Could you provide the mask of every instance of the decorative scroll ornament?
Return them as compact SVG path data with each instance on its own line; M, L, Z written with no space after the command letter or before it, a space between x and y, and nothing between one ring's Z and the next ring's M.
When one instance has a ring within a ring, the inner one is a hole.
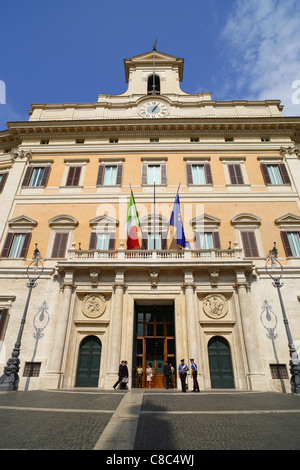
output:
M105 312L106 306L106 302L104 297L100 295L87 295L84 299L83 301L82 310L85 316L86 316L90 318L95 318L99 317Z
M205 297L203 301L203 309L206 315L210 317L211 318L218 319L223 317L227 314L228 310L228 304L226 298L221 294L210 294Z

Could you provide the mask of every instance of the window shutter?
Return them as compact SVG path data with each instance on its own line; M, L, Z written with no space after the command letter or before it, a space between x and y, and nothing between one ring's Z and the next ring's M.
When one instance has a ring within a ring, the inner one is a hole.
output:
M267 165L265 164L261 164L261 168L265 184L268 185L266 184L271 184L271 180L268 172Z
M69 233L56 233L51 257L54 258L64 258L65 256L66 249L68 237Z
M75 167L70 167L69 170L67 179L66 186L72 186L75 170Z
M30 181L33 170L33 167L28 167L25 173L25 175L22 183L22 187L26 187L29 186Z
M217 232L212 232L213 241L213 245L215 249L221 249L220 239L219 234L219 232L215 231Z
M143 163L142 166L142 186L145 185L147 185L147 173L148 165L145 163Z
M258 257L258 251L256 243L255 236L254 232L241 232L242 240L244 251L245 257Z
M195 232L194 235L194 243L195 249L201 249L200 240L200 236L199 232Z
M8 173L3 173L2 176L0 184L0 195L1 193L2 192L8 176Z
M42 178L41 182L41 186L47 186L48 181L51 169L51 167L50 166L46 166L44 169L43 177Z
M100 164L98 171L97 182L97 186L103 185L104 177L105 166L104 164Z
M32 233L30 232L28 233L26 233L24 240L23 246L21 251L20 256L21 258L25 258L27 254L29 245L32 235Z
M280 164L278 165L280 173L282 178L283 184L291 184L290 180L285 164Z
M161 244L162 250L166 250L167 248L167 239L168 231L165 231L161 233Z
M0 340L2 340L4 336L6 326L7 322L8 314L8 309L2 309L0 312Z
M162 163L161 166L161 183L162 185L166 185L167 183L167 170L166 163Z
M206 184L213 184L211 169L210 164L206 163L204 166L206 180Z
M14 235L15 234L11 232L9 233L8 233L6 238L2 252L1 257L5 258L9 257L9 254L13 239Z
M193 184L192 169L192 165L191 163L187 163L186 166L187 183L187 185L191 185Z
M239 164L228 164L228 168L231 182L231 184L244 184L242 175L241 168Z
M147 250L148 248L148 236L147 232L143 232L141 229L142 241L142 249L143 249Z
M111 232L109 236L109 244L108 249L110 250L114 250L115 248L115 236L116 236L115 232Z
M91 232L90 238L89 249L90 250L95 250L97 245L97 233L95 232Z
M75 172L73 180L73 186L77 186L79 185L79 181L81 172L81 166L76 166L75 168Z
M291 257L293 256L292 252L288 238L288 236L287 232L283 231L280 232L280 233L286 256L287 257Z
M118 164L117 166L117 170L116 185L120 185L121 187L122 183L123 169L123 164Z

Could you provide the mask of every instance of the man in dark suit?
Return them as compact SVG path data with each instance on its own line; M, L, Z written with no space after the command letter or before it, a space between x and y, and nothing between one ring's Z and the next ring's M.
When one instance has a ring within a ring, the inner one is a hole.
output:
M118 380L114 385L113 387L116 391L116 387L120 384L118 383L121 383L123 375L122 376L123 372L123 366L125 365L125 361L123 360L119 366L118 376ZM120 388L122 388L121 386Z
M171 368L167 361L166 360L164 367L164 372L166 384L166 386L167 390L169 388L169 384L170 378L172 371L171 373Z

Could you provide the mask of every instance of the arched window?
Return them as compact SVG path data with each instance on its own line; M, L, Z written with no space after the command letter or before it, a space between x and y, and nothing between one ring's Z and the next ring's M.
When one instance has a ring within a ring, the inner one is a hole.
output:
M160 93L160 78L158 75L154 74L153 74L148 77L147 92L147 94L150 95L154 94L155 95L159 95ZM154 88L153 85L153 81L154 83Z

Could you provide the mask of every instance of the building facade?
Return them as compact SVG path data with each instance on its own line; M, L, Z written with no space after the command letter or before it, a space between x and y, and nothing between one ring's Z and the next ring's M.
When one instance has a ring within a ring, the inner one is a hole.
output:
M280 101L214 101L209 93L190 94L182 91L183 59L154 50L123 61L128 91L119 95L100 94L95 103L33 104L28 122L7 122L7 129L0 133L0 338L1 342L0 365L3 370L16 341L28 291L26 271L36 245L43 259L44 270L32 292L21 344L19 389L93 387L110 390L116 381L120 362L127 359L130 377L129 387L136 387L136 365L153 365L153 387L163 387L163 365L166 360L177 368L183 357L189 365L192 357L198 365L198 377L201 390L226 389L290 392L289 352L279 299L265 268L266 256L276 243L278 258L283 267L282 293L295 346L300 352L300 166L299 157L300 117L283 117ZM131 192L138 212L139 249L127 250L126 215ZM181 218L189 248L177 244L177 229L169 223L177 192L180 199Z

